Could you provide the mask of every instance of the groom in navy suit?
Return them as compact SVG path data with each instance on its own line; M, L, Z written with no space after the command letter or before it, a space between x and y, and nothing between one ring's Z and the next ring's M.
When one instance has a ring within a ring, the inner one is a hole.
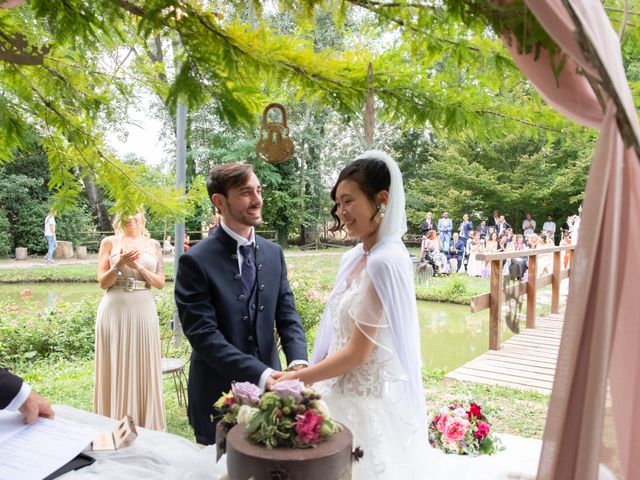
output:
M198 443L206 445L215 443L215 414L213 403L236 381L252 382L263 388L268 388L280 374L281 367L274 335L276 329L289 365L307 364L307 347L301 320L295 308L293 294L289 285L283 252L279 246L255 234L255 227L262 222L262 194L260 182L249 164L226 164L213 167L207 183L208 195L224 219L213 235L202 240L180 257L175 286L175 299L185 335L193 347L188 382L188 415Z

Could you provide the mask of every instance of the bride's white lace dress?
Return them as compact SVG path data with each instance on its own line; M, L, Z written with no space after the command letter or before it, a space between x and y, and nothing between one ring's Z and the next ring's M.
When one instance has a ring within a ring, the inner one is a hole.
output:
M427 448L426 439L419 434L412 412L408 415L411 406L407 399L389 397L389 384L405 381L404 376L393 351L389 328L366 271L362 270L361 274L349 284L345 282L343 291L334 295L327 307L332 313L333 336L329 349L329 355L347 345L355 325L363 331L375 344L371 353L364 364L346 374L314 385L330 408L332 416L350 429L354 436L354 446L361 447L365 456L354 465L355 479L386 479L415 478L415 474L425 465L424 453Z
M410 402L405 398L393 394L393 385L404 381L402 370L393 349L389 326L383 313L376 308L376 300L372 296L374 290L365 269L352 283L346 281L328 303L333 333L328 354L333 353L346 345L355 326L365 332L376 345L363 365L342 376L316 383L314 387L327 403L334 418L347 426L354 434L354 445L363 449L364 457L354 465L354 480L397 480L404 479L447 480L534 480L541 441L501 434L506 449L492 456L470 457L446 454L431 447L423 430L416 425Z

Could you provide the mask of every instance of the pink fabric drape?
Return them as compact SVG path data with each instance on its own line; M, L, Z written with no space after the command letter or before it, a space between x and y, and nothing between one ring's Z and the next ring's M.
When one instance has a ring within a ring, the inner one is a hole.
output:
M587 79L575 71L578 66L597 79L601 79L597 69L587 61L578 41L574 21L561 0L524 0L543 27L569 57L559 78L554 78L547 51L535 62L532 55L518 55L515 44L509 47L517 64L551 106L569 118L601 131L594 155L586 190L579 245L573 259L570 291L554 386L551 398L538 476L539 480L588 480L597 478L601 453L607 387L609 383L620 471L627 480L640 478L640 433L633 409L640 400L640 313L633 301L637 290L633 276L640 272L640 244L637 239L640 210L640 165L635 150L625 148L616 119L617 110L612 98L604 98L604 111ZM625 76L618 40L600 3L595 0L568 0L582 28L592 43L614 86L638 139L640 131L632 98Z

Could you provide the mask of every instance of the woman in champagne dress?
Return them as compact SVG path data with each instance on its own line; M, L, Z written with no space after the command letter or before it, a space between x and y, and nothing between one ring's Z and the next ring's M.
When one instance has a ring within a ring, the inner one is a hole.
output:
M140 211L134 215L121 217L117 216L114 223L115 234L102 240L99 251L98 280L100 287L107 290L98 308L96 326L95 382L93 408L94 412L119 420L126 414L130 415L138 426L158 430L166 430L163 402L163 391L161 365L161 345L158 315L150 287L161 289L164 285L162 252L159 242L150 239L145 227L144 214Z

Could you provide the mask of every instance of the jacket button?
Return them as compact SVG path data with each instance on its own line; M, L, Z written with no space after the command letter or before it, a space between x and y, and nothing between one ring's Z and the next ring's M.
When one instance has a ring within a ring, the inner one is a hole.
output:
M255 249L256 251L260 249L260 245L256 245Z
M263 265L261 264L259 264L257 268L258 271L262 270Z
M245 298L246 297L242 294L238 296L238 300L241 301L243 301Z
M256 305L254 304L252 304L251 307L252 310L255 310L256 309Z
M240 273L238 273L234 275L234 279L237 280L239 280L241 277Z
M230 258L234 260L237 260L238 259L238 255L236 254L232 254Z
M247 315L243 315L242 318L243 321L247 321L248 320L248 316Z
M248 341L253 342L254 339L252 335L251 334L248 338Z
M262 305L259 306L259 311L263 311L264 310L264 306Z
M264 284L263 284L259 286L259 290L261 291L264 290L265 286Z

